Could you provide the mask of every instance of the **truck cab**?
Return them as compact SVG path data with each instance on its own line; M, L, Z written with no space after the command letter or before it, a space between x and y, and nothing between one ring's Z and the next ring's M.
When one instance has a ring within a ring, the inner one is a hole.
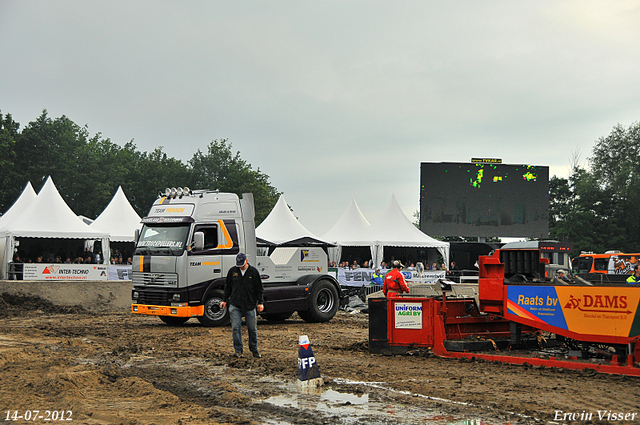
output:
M247 255L250 264L259 270L264 288L265 308L261 316L269 320L284 320L297 311L302 319L312 322L328 321L335 315L340 303L340 288L338 283L327 271L327 255L324 247L274 247L268 256L257 256L253 198L252 194L244 194L241 199L235 194L204 190L179 189L169 189L155 201L147 216L142 219L143 226L137 239L132 268L132 313L158 316L165 323L179 325L194 317L206 326L226 325L229 321L228 309L219 308L223 298L227 272L235 265L235 257L240 251Z

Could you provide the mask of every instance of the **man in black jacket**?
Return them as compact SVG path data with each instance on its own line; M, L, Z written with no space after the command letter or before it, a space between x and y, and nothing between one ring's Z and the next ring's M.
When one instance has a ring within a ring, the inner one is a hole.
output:
M249 341L249 347L254 357L259 358L257 328L257 313L264 311L263 287L258 269L249 265L245 253L239 253L236 258L236 267L232 267L227 274L225 288L224 300L220 305L223 310L229 304L229 309L232 332L233 343L236 357L241 357L243 353L242 333L241 332L242 316L244 316L248 331Z

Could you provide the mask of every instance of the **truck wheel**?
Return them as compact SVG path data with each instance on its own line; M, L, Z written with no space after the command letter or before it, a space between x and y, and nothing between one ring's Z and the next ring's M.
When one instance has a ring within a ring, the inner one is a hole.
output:
M198 319L202 325L209 327L220 326L224 326L230 323L230 317L228 309L229 308L221 309L220 305L224 298L224 294L222 290L213 290L208 296L204 304L204 315L198 317Z
M179 326L183 324L189 320L189 317L185 317L165 316L159 316L162 321L166 324L172 326Z
M282 313L262 314L261 316L268 321L273 322L279 322L287 320L294 313L292 312L284 312Z
M331 282L326 280L321 280L313 285L310 297L310 306L308 310L304 311L298 311L298 313L302 319L308 322L324 322L328 321L334 317L339 307L339 299L337 290Z

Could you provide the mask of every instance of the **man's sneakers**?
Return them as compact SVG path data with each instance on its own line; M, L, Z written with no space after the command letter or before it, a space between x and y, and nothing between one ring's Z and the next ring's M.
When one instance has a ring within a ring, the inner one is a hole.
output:
M262 357L261 354L257 351L253 351L253 357L256 358L260 358Z
M235 351L234 356L234 357L239 358L243 356L243 352L241 351Z

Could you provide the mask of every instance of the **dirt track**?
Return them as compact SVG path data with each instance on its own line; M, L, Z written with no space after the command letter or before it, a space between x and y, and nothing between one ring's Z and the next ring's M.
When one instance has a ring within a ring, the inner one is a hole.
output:
M90 314L78 308L60 308L38 300L0 297L0 415L3 420L10 411L71 411L73 422L92 424L238 424L431 423L478 423L487 424L552 422L557 410L565 412L593 412L593 420L579 423L608 423L597 419L597 410L609 410L625 413L640 412L640 379L583 372L501 365L482 362L439 359L424 351L414 351L404 356L371 355L368 351L368 319L366 315L341 312L328 324L308 324L295 316L283 323L258 322L262 359L232 357L230 328L204 328L195 319L180 327L171 327L152 317L141 317L128 314ZM298 335L308 335L326 383L320 393L308 395L296 392ZM30 423L47 423L41 418Z

